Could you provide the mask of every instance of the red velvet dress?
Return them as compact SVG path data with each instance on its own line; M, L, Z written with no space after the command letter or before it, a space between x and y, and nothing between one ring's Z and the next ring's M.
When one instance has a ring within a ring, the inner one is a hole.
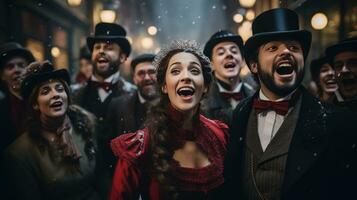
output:
M180 199L218 199L220 195L221 187L224 181L223 176L223 163L227 145L228 137L228 127L223 122L208 119L201 115L197 116L197 123L192 132L178 128L183 120L177 112L169 113L173 122L168 126L173 126L175 131L174 138L177 143L173 149L179 149L187 141L193 141L206 153L211 164L202 168L189 168L181 167L178 162L172 159L171 164L172 166L176 189L178 191ZM136 132L122 135L116 138L111 141L111 146L114 153L119 158L113 179L112 189L110 196L110 200L137 200L140 194L143 200L149 199L154 200L164 199L160 195L160 185L153 175L151 177L150 168L151 168L150 157L148 150L149 144L149 134L147 128Z

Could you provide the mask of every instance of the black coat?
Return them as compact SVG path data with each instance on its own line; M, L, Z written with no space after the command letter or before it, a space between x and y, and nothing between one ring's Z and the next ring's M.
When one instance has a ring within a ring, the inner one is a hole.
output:
M109 166L107 161L109 144L105 128L106 123L106 116L108 109L110 103L113 98L123 95L129 95L132 93L136 92L136 87L132 84L126 81L120 76L119 80L112 90L112 93L102 103L98 94L98 88L94 86L93 82L90 78L86 84L73 92L73 99L75 104L78 104L95 115L97 118L97 126L96 126L98 149L98 166L97 166L100 179L99 182L99 191L105 200L111 186L111 172L114 165L110 164Z
M110 147L110 141L120 135L126 133L134 132L142 128L146 117L146 109L145 105L140 103L139 98L137 92L126 95L123 95L112 99L112 101L109 105L108 111L106 119L106 123L102 135L104 139L105 146L103 146L103 161L105 166L109 166L108 170L110 173L109 177L111 178L114 173L114 168L110 166L115 166L117 159L114 155Z
M352 194L355 189L355 185L357 170L356 162L357 156L357 142L356 138L357 134L357 118L351 113L323 103L314 98L302 87L302 100L300 112L290 147L287 160L285 172L285 176L282 187L282 195L281 199L285 200L318 199L348 199ZM224 172L225 178L226 195L238 199L242 199L242 174L243 146L245 143L247 121L252 108L252 102L257 93L253 96L242 101L234 110L230 132L230 142L225 162L225 168Z
M120 95L129 94L135 91L136 91L136 87L132 84L126 81L121 77L120 76L119 80L112 90L112 93L106 98L104 102L101 102L100 98L98 94L98 89L94 86L93 82L90 78L85 85L74 91L73 92L73 99L74 103L79 105L92 113L97 117L99 122L104 121L107 111L108 106L112 98L120 96Z
M232 117L232 113L234 109L231 106L230 101L224 98L220 95L219 89L217 83L217 81L213 81L208 92L206 97L202 100L201 104L201 108L203 115L207 117L207 118L219 120L225 122L226 124L230 124L230 121ZM244 83L243 83L241 91L243 92L244 96L245 98L254 94L254 91L250 88Z

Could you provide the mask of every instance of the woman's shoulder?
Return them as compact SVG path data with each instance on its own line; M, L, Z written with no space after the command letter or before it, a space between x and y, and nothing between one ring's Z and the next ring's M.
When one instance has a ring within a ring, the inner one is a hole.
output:
M228 133L229 129L228 125L223 122L219 120L215 120L204 117L206 116L200 115L200 120L202 124L210 129L224 144L227 144L229 136Z
M37 145L35 140L32 138L30 136L28 132L26 132L22 134L12 143L4 150L4 156L19 159L24 159L32 154Z
M137 131L133 133L129 133L121 135L115 139L111 140L111 148L115 156L119 157L119 158L127 160L134 163L141 162L144 160L148 152L149 138L148 130L147 129L143 129Z

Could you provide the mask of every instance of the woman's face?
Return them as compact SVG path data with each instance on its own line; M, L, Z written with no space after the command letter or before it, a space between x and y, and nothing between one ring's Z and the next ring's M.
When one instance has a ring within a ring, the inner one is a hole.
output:
M324 93L333 93L338 89L337 84L335 78L335 72L332 67L328 64L326 63L321 67L319 75L319 79L320 85Z
M185 112L192 111L196 109L204 93L207 92L207 88L204 84L204 80L201 63L195 55L191 53L184 52L180 52L172 56L168 64L165 77L165 82L162 87L162 91L168 95L170 101L172 106L181 112Z
M41 115L41 117L51 118L55 118L63 116L66 112L68 107L68 97L63 84L58 80L49 80L40 86L36 105L34 105L34 109L36 109L40 111Z

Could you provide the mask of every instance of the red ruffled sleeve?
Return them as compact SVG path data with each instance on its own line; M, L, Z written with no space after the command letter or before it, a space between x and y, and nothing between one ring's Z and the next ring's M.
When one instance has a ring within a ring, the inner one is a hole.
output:
M109 199L114 200L129 200L133 199L137 200L139 196L140 181L142 176L142 171L140 167L144 161L147 150L148 137L147 130L143 129L136 132L122 135L116 138L111 141L111 147L113 152L118 158L118 160L113 178L112 187Z
M219 140L224 148L226 149L229 139L229 127L223 122L219 120L212 120L205 117L201 115L201 120L207 127L213 131L213 132Z

